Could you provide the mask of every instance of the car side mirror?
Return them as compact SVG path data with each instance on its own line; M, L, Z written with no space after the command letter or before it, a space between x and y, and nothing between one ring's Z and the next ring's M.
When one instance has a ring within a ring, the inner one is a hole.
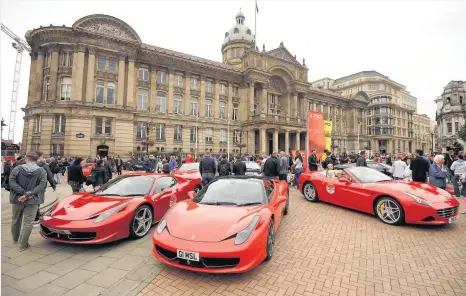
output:
M192 199L195 197L196 193L194 191L190 191L187 193L189 198Z
M345 178L339 178L338 181L342 183L347 185L352 183L347 179Z

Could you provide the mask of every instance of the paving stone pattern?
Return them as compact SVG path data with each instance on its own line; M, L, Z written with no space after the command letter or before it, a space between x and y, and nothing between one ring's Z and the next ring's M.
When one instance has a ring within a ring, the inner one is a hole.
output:
M151 236L138 240L125 240L104 245L90 246L67 245L49 242L40 237L38 228L34 229L30 241L32 248L20 254L11 242L10 221L3 216L12 211L2 190L2 295L92 296L103 295L113 296L192 295L353 295L466 295L466 216L455 225L444 227L409 226L395 227L383 224L374 217L322 203L312 204L305 201L297 191L292 190L290 215L285 217L277 233L274 258L248 273L240 275L206 275L175 269L158 262L151 254ZM46 200L52 200L56 197L62 198L72 193L68 186L63 184L58 186L57 192L47 192Z

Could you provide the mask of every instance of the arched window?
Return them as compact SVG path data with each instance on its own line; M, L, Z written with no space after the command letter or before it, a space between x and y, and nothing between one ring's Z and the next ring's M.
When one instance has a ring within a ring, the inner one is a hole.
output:
M157 92L156 103L156 111L159 112L165 113L166 111L166 94L163 92Z
M451 102L450 97L447 97L446 102L446 104L450 104Z
M235 28L234 31L235 34L238 34L239 33L239 29L237 28Z
M43 99L45 101L46 101L50 98L48 98L49 88L49 77L47 76L46 78L45 76L43 90L44 90Z
M107 104L115 104L115 91L116 87L115 83L111 82L108 82L107 85Z
M61 80L60 88L61 92L61 100L70 100L71 98L71 87L72 81L71 77L62 77Z
M197 116L198 116L198 99L193 97L191 97L190 100L190 115Z
M140 110L147 110L148 108L148 98L149 92L145 89L139 89L138 92L137 109Z
M246 30L246 34L251 35L251 31L252 30L248 29Z

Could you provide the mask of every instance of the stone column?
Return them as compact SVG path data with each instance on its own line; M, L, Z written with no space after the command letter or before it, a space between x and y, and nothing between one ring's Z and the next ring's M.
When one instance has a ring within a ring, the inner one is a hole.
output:
M246 152L251 154L251 155L255 153L255 133L254 129L248 129L247 132L247 145Z
M298 93L293 93L293 112L292 117L294 118L298 118Z
M36 83L36 77L35 72L36 74L37 61L37 57L34 53L30 53L31 60L29 81L28 92L28 96L27 103L28 105L32 103L35 99L36 95L35 91ZM26 130L26 126L25 124L25 128Z
M172 124L166 124L165 127L165 150L168 151L173 151L174 145L174 125Z
M133 108L135 107L135 102L136 82L135 59L131 57L130 56L128 63L128 72L127 85L126 102L125 106Z
M35 70L35 85L34 89L35 97L33 97L34 102L35 101L40 101L42 97L43 92L42 91L43 79L44 81L43 73L44 57L44 53L42 52L38 52Z
M150 72L150 86L149 105L149 109L152 113L155 109L156 104L157 88L157 72L155 68Z
M174 71L173 69L169 69L168 80L168 94L166 94L166 105L168 114L173 114L173 107L174 87ZM155 101L156 100L156 96L152 99Z
M296 150L300 150L300 132L298 132L300 131L296 132L295 143Z
M313 103L313 109L311 110L316 111L317 111L317 108L315 100Z
M290 141L289 136L289 131L287 130L285 130L285 153L288 153L289 151L290 146L289 139Z
M86 81L86 103L92 103L94 98L95 89L94 85L95 75L95 70L96 58L94 49L89 49L88 59L87 76ZM117 91L117 96L116 103L121 103L123 102L122 98L120 101L120 93L123 94L124 87L124 66L123 71L119 66L118 73L118 83L116 93ZM124 60L123 62L123 67L124 65Z
M292 108L292 104L291 99L292 101L291 94L286 94L285 99L286 100L284 106L285 114L287 123L288 122L289 122L292 117L292 111L291 113Z
M59 98L61 97L60 92L60 84L58 80L59 55L58 48L54 47L51 52L50 55L51 56L50 69L49 84L48 99L49 101L53 101L57 100L57 95Z
M259 106L261 117L265 118L266 117L266 113L268 113L267 98L267 86L265 85L264 84L261 92L261 96L259 104Z
M254 114L254 82L250 82L249 85L249 116L253 116Z
M78 46L75 50L73 57L72 76L72 92L71 99L74 101L82 101L83 97L83 93L84 71L84 61L85 53L84 55L85 47ZM53 52L52 54L52 62L53 60Z
M124 106L125 90L125 73L126 69L125 68L125 64L126 56L124 55L120 55L119 57L118 70L118 77L117 94L116 105ZM90 72L90 66L88 69L88 76ZM94 65L92 69L94 69L95 65L95 60L94 63ZM94 61L95 57L94 55ZM89 88L89 83L88 86Z
M267 133L266 128L260 128L260 147L261 151L260 152L262 155L267 154L268 154L267 139Z
M273 134L273 152L278 152L278 144L279 134L278 129L274 129Z
M28 138L25 152L33 150L32 149L32 141L33 143L32 137L34 130L34 120L35 122L33 115L26 120L24 128L27 129ZM28 125L26 127L26 123L27 121ZM22 145L20 146L24 147L22 142ZM24 149L23 147L22 149Z
M190 112L189 103L190 105L190 76L187 72L185 75L185 91L183 111L186 116L189 116ZM188 139L187 137L188 144L189 142L189 134L188 132ZM185 142L187 140L185 139L183 137L183 142Z
M219 109L220 93L220 88L219 84L217 80L216 80L214 81L213 82L214 93L213 96L213 114L215 119L219 119L220 115ZM228 120L231 116L231 108L227 103L226 110L226 119Z
M40 151L44 153L44 157L49 157L51 152L51 136L53 128L53 115L49 114L46 115L44 114L40 116L42 117L41 122L41 130L40 135L41 133L40 142Z
M233 104L232 95L233 97L232 84L230 83L228 83L228 96L227 107L230 113L231 118L233 118ZM240 113L241 107L241 100L238 106L237 120L242 120L241 115L241 111ZM218 109L217 107L216 109Z

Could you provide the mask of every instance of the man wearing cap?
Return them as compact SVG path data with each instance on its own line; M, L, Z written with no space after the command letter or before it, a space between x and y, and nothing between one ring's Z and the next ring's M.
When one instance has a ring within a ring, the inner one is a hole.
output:
M14 168L11 173L9 178L10 190L10 204L12 204L12 221L11 230L13 242L18 243L19 251L24 251L30 247L28 242L33 226L33 222L40 205L44 203L44 197L47 180L47 173L44 168L37 165L37 161L40 157L34 152L28 152L25 157L25 163Z

